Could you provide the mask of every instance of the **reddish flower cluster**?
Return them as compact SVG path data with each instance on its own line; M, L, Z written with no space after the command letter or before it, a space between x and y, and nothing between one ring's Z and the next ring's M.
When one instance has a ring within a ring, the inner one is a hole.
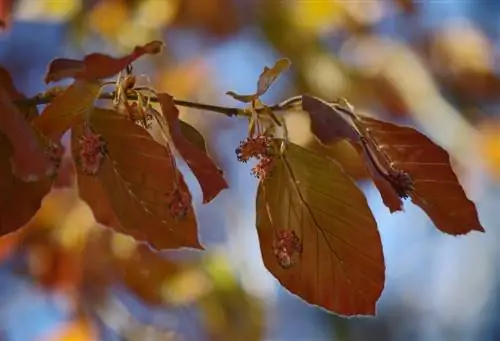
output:
M184 219L190 206L190 201L191 199L189 194L180 190L178 187L172 193L169 200L169 208L171 216L178 220Z
M405 199L409 197L410 192L414 190L414 183L412 179L408 173L404 171L397 169L393 169L391 168L389 172L390 183L400 198Z
M265 179L271 171L274 165L274 160L272 150L272 138L260 134L259 136L250 138L250 137L241 142L239 147L236 150L237 157L240 162L246 163L251 158L255 158L259 160L259 162L256 166L252 168L252 174L259 179Z
M88 175L93 175L97 174L103 159L106 154L106 144L101 135L94 133L88 130L80 137L79 142L80 149L79 154L79 165L84 173Z
M298 258L302 252L303 248L302 243L294 231L288 230L282 230L275 234L273 242L273 252L278 262L282 268L287 269L293 266L297 262Z

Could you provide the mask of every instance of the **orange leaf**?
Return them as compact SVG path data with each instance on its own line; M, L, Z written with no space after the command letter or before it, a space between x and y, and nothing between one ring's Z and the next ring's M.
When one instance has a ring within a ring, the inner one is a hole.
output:
M63 134L71 127L82 122L91 109L97 97L100 90L101 84L95 81L89 81L77 80L53 100L43 111L40 115L31 122L40 132L54 141L59 141Z
M94 157L82 153L86 151L80 148L79 140L85 132L82 127L73 130L72 139L73 153L78 165L78 182L80 191L84 191L89 177L97 179L124 231L136 238L148 242L156 249L185 247L202 248L198 240L196 219L192 205L190 193L182 175L176 168L175 160L169 149L153 140L148 132L115 111L95 108L90 117L89 126L94 137L100 135L106 144L104 156L95 176L84 174L86 164L94 161ZM95 208L95 200L88 202Z
M408 196L412 198L412 202L422 208L432 220L436 227L446 233L456 235L468 233L473 230L485 232L479 221L475 205L467 197L450 164L449 154L423 134L409 127L404 127L370 118L359 116L355 122L364 138L364 152L377 186L381 192L387 207L394 208L387 196L396 197L403 197ZM403 178L404 173L408 174L410 179ZM406 183L411 179L412 184Z
M252 102L261 96L266 93L269 88L279 75L284 72L290 67L291 63L289 59L283 58L277 61L272 68L265 67L259 77L257 85L257 89L255 93L250 95L241 95L231 91L226 92L226 95L228 95L239 101L246 103Z
M68 78L91 80L96 80L111 77L123 70L130 64L140 57L146 54L156 54L160 52L163 45L162 41L154 41L142 46L136 46L132 53L120 58L115 58L99 53L93 53L86 56L82 61L62 58L53 60L49 66L45 81L47 83L59 81Z
M175 107L172 96L165 94L158 94L158 99L162 109L163 116L167 121L162 123L163 129L168 129L170 136L175 147L186 162L196 177L203 191L203 202L207 203L211 201L224 189L229 187L223 176L223 172L217 167L207 153L190 142L183 133L179 118L179 110Z
M381 242L376 223L362 192L349 177L345 174L337 163L318 154L291 143L284 156L276 161L277 163L269 178L259 184L257 199L257 227L264 264L269 271L289 290L309 303L315 304L340 315L375 315L377 301L384 287L385 269Z

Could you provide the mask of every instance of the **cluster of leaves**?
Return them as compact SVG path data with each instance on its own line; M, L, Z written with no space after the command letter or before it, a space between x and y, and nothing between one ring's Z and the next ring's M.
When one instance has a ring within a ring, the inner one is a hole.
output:
M259 99L281 73L289 68L290 61L283 59L261 73L255 94L244 95L228 92L235 99L252 105L244 110L196 104L192 106L222 112L229 116L242 115L249 119L248 136L236 150L238 159L244 163L253 157L259 161L252 171L259 179L256 207L256 224L264 264L282 285L308 302L342 315L373 315L385 281L384 255L377 225L363 193L354 180L357 176L329 153L322 153L299 146L288 139L286 126L281 114L289 109L299 107L309 114L312 132L322 146L329 147L348 142L362 159L367 172L380 192L384 202L391 212L401 211L406 197L423 209L441 231L454 235L483 230L474 205L467 197L451 167L448 153L417 130L357 114L347 100L330 103L309 95L293 97L277 105L267 106ZM163 43L154 40L120 59L93 52L82 60L56 59L48 67L46 83L72 78L75 82L61 91L50 91L34 99L27 99L16 89L8 72L1 68L0 119L1 173L0 231L4 235L22 228L40 208L41 201L53 187L76 187L79 196L92 210L96 220L114 233L125 234L158 250L186 247L201 249L191 194L176 164L175 152L185 160L199 183L203 193L203 203L208 204L228 185L222 172L207 153L204 139L195 128L180 120L177 105L190 105L146 86L137 86L130 64L145 54L157 54ZM60 138L71 129L71 148L65 148ZM94 105L97 99L112 99L112 106L104 108ZM30 104L50 101L39 115ZM105 86L114 86L112 93L102 92ZM117 82L102 81L118 74ZM142 279L154 285L155 279Z

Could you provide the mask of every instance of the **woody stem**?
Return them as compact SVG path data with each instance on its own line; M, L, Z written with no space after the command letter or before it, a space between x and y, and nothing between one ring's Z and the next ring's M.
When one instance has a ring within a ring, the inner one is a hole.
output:
M236 116L247 116L248 114L246 110L240 108L220 106L188 101L184 100L174 99L174 105L215 112L225 115L229 117ZM57 95L52 93L42 93L30 98L16 100L15 104L22 107L48 104L55 99ZM296 96L270 107L271 110L276 111L280 111L288 109L301 103L301 96ZM109 93L102 93L97 99L110 100L114 99L114 91ZM137 94L130 93L132 94L127 94L127 98L131 100L138 100ZM157 103L159 98L153 96L150 101ZM265 111L261 108L258 108L257 111Z

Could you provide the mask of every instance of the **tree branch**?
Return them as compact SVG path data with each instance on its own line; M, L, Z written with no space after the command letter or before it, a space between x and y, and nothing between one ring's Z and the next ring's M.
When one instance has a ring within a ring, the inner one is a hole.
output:
M246 116L248 115L246 110L241 108L219 106L182 100L176 99L174 97L174 104L182 107L186 107L220 113L229 117L238 116ZM48 104L57 97L56 93L47 92L45 93L39 94L33 97L14 101L15 104L22 107L27 107ZM293 108L301 104L301 96L296 96L269 107L272 111L281 111ZM114 91L109 93L102 93L97 99L112 100L115 96ZM138 100L137 94L131 94L127 94L127 98L130 100ZM158 98L153 96L149 99L153 102L158 103ZM257 110L259 113L265 109L259 108Z

